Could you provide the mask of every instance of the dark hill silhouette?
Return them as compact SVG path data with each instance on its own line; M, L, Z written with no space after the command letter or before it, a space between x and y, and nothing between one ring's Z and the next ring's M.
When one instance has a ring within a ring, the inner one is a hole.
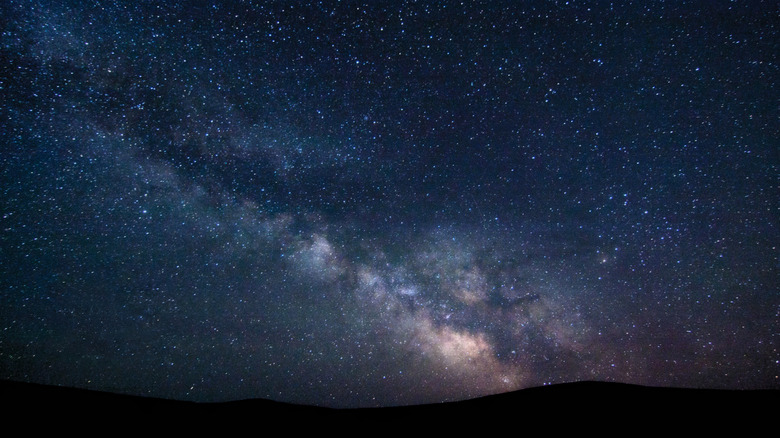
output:
M382 422L383 427L396 428L408 420L439 423L439 427L458 429L458 421L466 421L465 427L477 427L481 423L489 424L504 423L515 428L538 422L552 422L554 427L570 425L584 421L615 425L628 419L641 424L663 424L681 421L689 425L701 421L712 425L712 421L755 425L772 421L774 408L778 406L778 390L753 390L747 391L700 389L659 388L617 383L588 382L568 383L527 389L457 402L381 408L341 409L296 405L260 399L215 403L201 403L124 395L87 390L0 380L0 390L5 401L11 401L5 409L8 419L22 418L13 414L35 412L39 418L58 418L67 422L84 415L126 424L134 419L167 421L189 419L222 421L226 419L260 421L271 424L295 419L296 427L354 424L361 421Z

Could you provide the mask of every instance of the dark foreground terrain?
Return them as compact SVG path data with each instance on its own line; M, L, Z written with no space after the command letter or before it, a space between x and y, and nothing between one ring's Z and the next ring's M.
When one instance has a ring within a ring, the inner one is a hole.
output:
M238 424L254 424L263 428L273 425L300 430L317 430L322 427L337 427L358 431L362 426L377 432L396 430L422 431L449 430L475 431L496 427L514 433L535 425L532 430L543 424L546 431L563 428L608 428L678 427L683 424L702 430L727 426L745 430L764 424L771 426L776 413L778 391L773 390L741 391L698 389L656 388L616 383L582 382L535 388L458 402L427 405L364 409L336 409L288 404L259 399L219 403L199 403L131 396L69 388L7 381L0 381L0 390L6 403L5 413L9 422L28 421L30 413L41 421L31 426L73 426L89 428L110 425L111 429L158 427L163 424L186 429L210 426L231 428Z

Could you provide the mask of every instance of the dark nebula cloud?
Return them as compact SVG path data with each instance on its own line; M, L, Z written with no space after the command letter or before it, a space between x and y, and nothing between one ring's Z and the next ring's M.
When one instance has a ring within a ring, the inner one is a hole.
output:
M775 2L644 2L640 5L570 2L117 2L107 3L12 1L3 5L0 84L3 144L0 153L0 378L195 401L259 398L338 407L381 406L454 400L554 383L589 380L681 387L748 389L778 388L778 201L777 12Z

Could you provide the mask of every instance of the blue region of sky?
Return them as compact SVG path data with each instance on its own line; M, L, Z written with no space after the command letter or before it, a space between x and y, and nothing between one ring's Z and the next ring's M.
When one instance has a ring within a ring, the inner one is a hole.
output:
M216 401L257 398L336 407L404 405L462 399L556 383L589 380L677 387L744 389L778 388L778 266L778 6L772 1L286 2L76 2L6 1L1 8L0 129L0 378L183 400Z

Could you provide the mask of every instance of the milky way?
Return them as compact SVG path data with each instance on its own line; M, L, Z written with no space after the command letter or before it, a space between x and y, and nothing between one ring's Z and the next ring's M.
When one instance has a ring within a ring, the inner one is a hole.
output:
M11 1L0 8L3 19L0 84L3 141L0 174L0 378L184 400L217 401L256 398L338 407L403 405L461 399L562 382L590 380L681 387L747 389L778 388L778 198L777 13L775 2L645 2L630 6L575 2L231 2L117 2L107 3Z

